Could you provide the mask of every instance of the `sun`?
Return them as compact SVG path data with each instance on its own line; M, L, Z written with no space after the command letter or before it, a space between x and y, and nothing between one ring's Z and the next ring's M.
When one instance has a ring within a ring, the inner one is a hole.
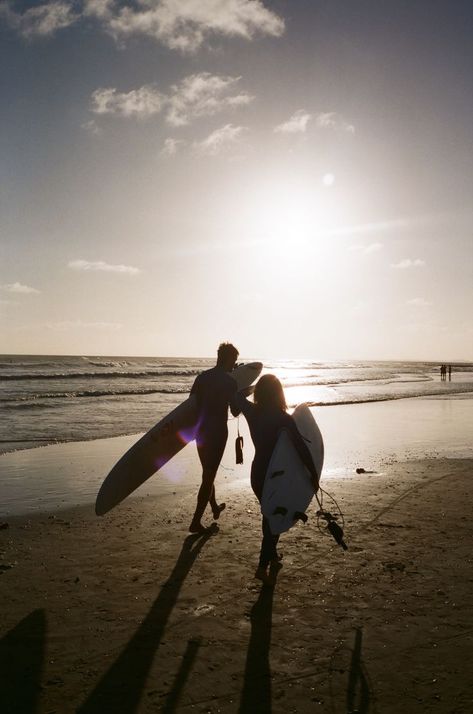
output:
M334 174L330 173L325 173L322 179L322 182L325 187L329 188L333 186L335 182L335 178Z

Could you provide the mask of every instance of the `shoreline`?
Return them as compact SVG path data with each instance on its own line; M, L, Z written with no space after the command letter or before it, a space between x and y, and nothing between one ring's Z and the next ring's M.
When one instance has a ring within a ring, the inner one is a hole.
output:
M337 410L320 408L312 410L323 434L325 445L325 458L323 477L329 480L337 476L356 477L356 468L378 471L397 461L428 458L473 458L471 438L473 431L473 399L439 400L413 398L392 401L338 406ZM0 455L0 520L17 513L56 512L77 504L93 504L100 486L108 472L125 451L139 438L140 434L80 442L74 441L15 451ZM199 483L201 469L194 444L190 444L144 484L130 498L176 491L194 490ZM229 420L229 437L216 483L232 478L238 485L249 480L249 466L253 457L253 448L245 419L240 418L239 428L244 440L244 465L235 468L234 444L237 433L238 420Z
M350 406L407 400L473 400L473 390L464 392L462 391L443 394L401 395L397 395L368 398L356 401L344 400L333 402L313 402L309 401L305 402L311 409ZM57 446L63 444L95 442L100 440L130 437L140 438L146 431L135 431L115 434L108 436L101 436L84 439L45 440L45 443L35 443L30 446L26 446L4 450L0 446L0 457L7 454L11 454L27 450L44 448L50 446ZM288 406L290 411L294 409L298 404Z
M346 553L317 529L314 504L310 507L308 525L298 525L280 539L284 563L275 588L262 587L253 577L260 541L260 510L248 484L229 478L218 484L219 498L228 501L215 536L201 538L187 534L196 494L187 482L186 493L132 499L100 519L90 506L77 507L54 515L14 516L0 533L2 571L0 589L7 606L0 629L0 663L5 676L4 699L12 710L91 714L105 711L130 712L240 712L263 711L282 712L370 710L393 714L403 710L415 713L468 714L473 703L473 687L466 664L473 655L471 549L473 526L465 507L473 498L472 459L433 459L398 462L377 473L348 478L333 477L325 486L340 504L345 518Z

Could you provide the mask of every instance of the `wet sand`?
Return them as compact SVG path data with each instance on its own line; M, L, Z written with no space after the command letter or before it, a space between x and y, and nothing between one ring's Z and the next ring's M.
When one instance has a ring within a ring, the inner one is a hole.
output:
M308 524L295 527L280 540L284 564L275 587L264 587L253 578L260 542L260 512L247 482L248 460L242 470L228 466L218 474L218 496L228 503L217 532L199 538L186 533L194 506L197 466L194 451L182 462L189 471L175 489L170 481L160 495L131 499L103 518L96 517L91 506L27 516L8 517L0 531L0 667L2 712L88 713L175 712L321 712L346 714L350 712L467 714L473 710L473 685L470 666L473 656L473 591L471 502L473 498L472 459L415 460L385 464L382 472L329 478L324 486L335 496L345 516L346 553L318 529L313 506Z

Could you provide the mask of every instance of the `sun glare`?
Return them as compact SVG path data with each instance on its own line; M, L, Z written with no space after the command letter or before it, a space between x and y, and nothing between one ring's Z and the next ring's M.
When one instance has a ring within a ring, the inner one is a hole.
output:
M323 177L322 181L324 186L329 188L333 186L335 182L335 176L331 173L326 173Z
M323 187L314 180L303 182L286 180L259 185L248 199L244 213L246 228L257 242L269 245L281 255L290 255L301 248L320 242L321 237L328 234L340 220L340 208L337 204L335 195L326 191L324 187L333 185L335 178L333 174L325 174Z

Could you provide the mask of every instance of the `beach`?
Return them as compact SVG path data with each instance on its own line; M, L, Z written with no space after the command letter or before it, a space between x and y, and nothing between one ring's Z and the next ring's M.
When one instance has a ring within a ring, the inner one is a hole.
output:
M439 442L432 424L430 442L410 425L414 441L403 450L397 447L395 412L405 406L399 425L429 400L402 400L385 404L358 405L358 430L377 424L375 444L368 438L345 438L350 416L352 405L315 411L327 443L327 473L321 485L335 498L343 514L348 551L343 551L317 522L316 505L310 505L308 524L299 524L281 538L282 564L275 587L262 586L253 576L260 545L260 510L248 483L252 451L245 437L245 464L236 467L232 453L236 423L231 421L229 444L216 481L218 499L228 503L215 529L202 537L187 534L200 474L194 445L186 447L169 470L143 486L142 491L102 518L96 518L90 494L106 464L132 437L44 447L0 456L3 467L28 458L30 471L35 460L46 485L55 466L71 475L77 490L49 495L47 503L24 504L22 514L10 511L2 518L0 588L3 607L0 636L3 712L248 712L429 712L467 714L473 707L473 689L469 665L473 655L471 523L472 459L468 451L470 422L462 410L456 416L464 431L453 452ZM88 496L80 486L79 473L93 475ZM471 400L459 399L457 405L471 415ZM326 495L325 508L335 508ZM384 431L392 437L382 442Z

